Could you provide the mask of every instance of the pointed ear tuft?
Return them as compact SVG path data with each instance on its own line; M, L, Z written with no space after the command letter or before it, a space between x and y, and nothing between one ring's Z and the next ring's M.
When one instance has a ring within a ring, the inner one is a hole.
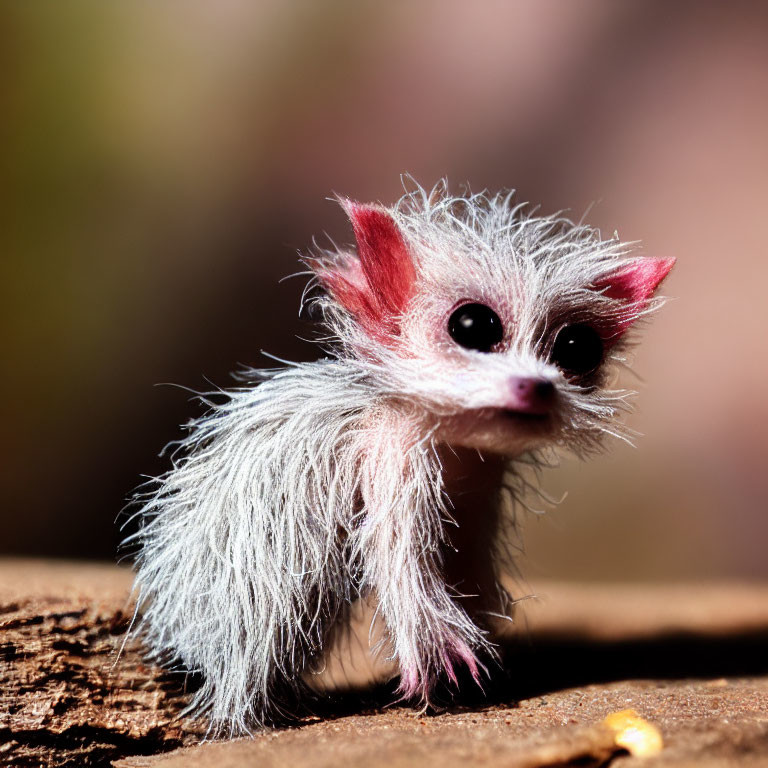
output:
M369 334L381 340L397 335L399 319L413 294L416 278L414 264L404 239L391 214L384 207L339 199L351 222L357 243L357 259L351 259L345 266L321 274L321 279L339 303L349 311Z
M642 257L637 259L615 271L604 276L594 283L593 287L608 297L626 302L628 311L626 315L618 318L616 323L607 331L607 337L616 340L631 326L648 303L657 289L675 264L675 258L658 259Z
M609 274L597 281L595 287L611 298L620 299L633 303L646 303L651 297L672 268L675 262L674 258L661 259L645 258L639 258L615 272Z

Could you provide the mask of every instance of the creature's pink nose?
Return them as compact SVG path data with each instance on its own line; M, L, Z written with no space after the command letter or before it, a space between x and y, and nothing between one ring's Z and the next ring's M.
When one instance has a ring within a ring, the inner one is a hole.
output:
M544 378L528 377L516 377L509 380L513 402L511 408L524 413L537 414L546 414L551 410L556 394L555 386L552 382Z

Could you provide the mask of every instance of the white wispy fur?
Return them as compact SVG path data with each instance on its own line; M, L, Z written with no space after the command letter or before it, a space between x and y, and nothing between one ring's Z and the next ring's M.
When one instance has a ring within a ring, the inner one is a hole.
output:
M626 408L627 392L606 390L604 374L586 386L569 381L547 359L553 335L566 321L636 317L657 309L659 300L631 307L589 287L599 278L631 261L629 246L558 216L537 216L511 203L511 194L451 196L442 183L429 192L416 185L389 211L408 244L416 266L417 290L393 345L371 338L328 292L313 298L328 327L329 359L273 371L247 371L245 385L227 392L224 402L193 423L168 472L140 499L140 530L130 540L139 547L136 565L141 611L138 627L151 656L165 663L179 663L203 676L192 709L208 716L217 732L242 733L280 714L285 690L302 691L302 674L322 653L326 633L358 596L374 593L388 630L382 653L398 661L403 695L427 698L432 684L457 661L473 668L493 649L487 629L461 606L442 572L446 523L451 514L440 450L453 442L515 458L557 444L582 453L597 447L604 434L625 434L615 417ZM510 375L534 375L550 379L558 388L557 430L544 435L516 433L493 416ZM489 303L503 317L513 318L503 353L483 354L458 348L445 333L445 312L464 298ZM356 257L353 251L319 249L307 260L317 272L347 269ZM504 483L507 502L523 481L512 472ZM611 357L622 359L623 341L611 349Z

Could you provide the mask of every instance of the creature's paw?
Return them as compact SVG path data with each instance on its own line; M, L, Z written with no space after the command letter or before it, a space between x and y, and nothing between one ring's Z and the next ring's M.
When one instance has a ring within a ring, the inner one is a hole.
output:
M456 639L449 642L428 661L421 664L417 663L401 665L400 685L397 690L404 700L420 698L425 704L429 703L430 693L435 684L440 677L445 676L455 686L459 686L455 668L462 664L466 665L474 681L480 686L480 672L483 668L470 646L464 641Z
M464 641L455 641L441 654L442 658L443 670L453 685L459 685L454 669L455 664L465 664L469 670L475 683L479 685L480 683L479 663L473 650Z
M418 666L414 664L405 667L401 667L400 676L400 682L397 691L403 700L408 700L418 698L428 700L429 691L431 686L427 679L423 676Z

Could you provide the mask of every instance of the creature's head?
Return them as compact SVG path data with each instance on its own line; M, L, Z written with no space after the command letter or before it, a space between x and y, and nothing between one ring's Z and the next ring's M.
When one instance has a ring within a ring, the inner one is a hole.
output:
M653 295L675 261L630 256L631 248L614 237L606 240L594 229L557 216L541 217L511 203L511 195L450 197L443 184L428 193L420 189L405 195L393 208L341 201L352 222L358 251L324 251L309 260L327 294L321 301L327 321L341 344L341 354L359 360L380 389L382 399L416 411L442 442L514 455L549 443L563 443L578 450L595 446L603 434L616 432L618 411L625 409L626 392L607 389L609 362L623 360L633 325L660 305Z

